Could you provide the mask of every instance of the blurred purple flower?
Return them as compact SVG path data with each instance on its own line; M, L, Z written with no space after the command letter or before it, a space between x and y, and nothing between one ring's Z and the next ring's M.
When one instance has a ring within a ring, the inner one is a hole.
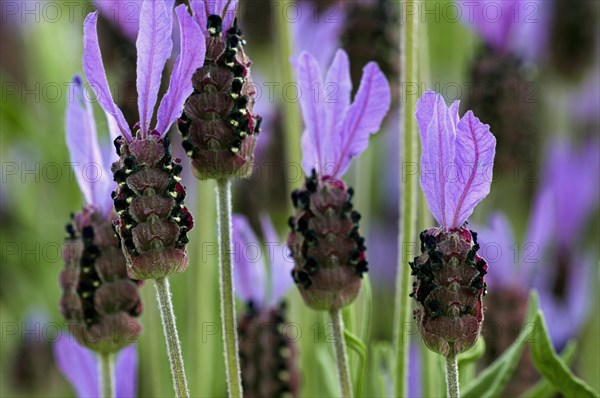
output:
M513 292L510 297L520 296L525 300L530 289L537 289L540 300L540 306L546 317L550 335L555 346L559 349L570 339L577 335L589 312L590 284L591 271L593 263L591 256L583 255L567 258L565 252L552 254L540 251L540 247L549 247L547 242L527 240L521 245L515 238L509 222L503 214L497 213L491 216L487 227L478 227L478 239L482 252L491 266L486 279L492 295L498 292L504 292L504 300L508 299L508 291ZM562 292L557 296L557 287L560 283ZM526 307L523 301L521 310ZM547 212L546 217L551 215Z
M262 245L255 234L246 217L239 215L233 215L233 229L234 279L236 291L239 298L247 303L251 302L256 310L261 311L276 308L293 283L290 276L294 263L288 252L285 242L280 240L269 217L265 213L260 217L266 252L261 249ZM266 258L270 267L268 273L265 264Z
M460 8L460 14L464 23L470 26L481 36L485 43L493 47L499 52L512 51L526 59L534 61L540 57L545 49L548 38L548 31L550 20L550 8L540 0L455 0Z
M350 165L350 161L364 151L367 147L370 134L376 133L389 109L391 100L390 88L386 79L376 63L370 62L364 68L360 86L352 103L350 98L352 89L348 56L339 48L324 80L317 60L311 53L303 52L294 63L301 95L300 100L305 127L302 137L303 167L307 176L314 168L321 177L341 177Z
M92 205L103 215L107 218L113 206L111 194L115 187L110 168L113 161L117 159L116 154L108 149L102 150L98 140L95 119L90 101L84 97L83 83L81 77L75 76L72 81L74 88L73 95L68 101L65 118L66 128L66 140L71 156L71 162L79 185L87 204ZM113 117L106 113L111 139L115 139L119 134Z
M460 228L472 213L476 205L488 194L490 189L496 141L487 124L483 124L470 110L460 119L458 114L459 100L447 107L442 96L429 90L418 100L416 113L422 144L421 169L421 186L432 214L441 226L448 229Z
M225 32L230 29L233 25L237 9L238 0L190 0L190 5L193 11L195 21L200 27L205 37L209 37L210 33L208 30L208 17L211 15L219 15L222 20L222 31Z
M576 244L580 237L586 222L597 207L600 194L598 183L600 176L600 142L594 140L580 149L574 147L566 141L558 140L550 145L547 155L539 191L536 198L527 234L527 241L538 242L541 251L545 250L547 245L554 243L558 245L560 249L567 249Z
M97 356L90 350L78 344L73 336L67 335L60 335L54 345L54 355L58 367L75 391L79 398L100 396L100 386L98 370L99 366ZM132 345L117 353L114 370L115 398L131 398L137 396L137 376L138 358L136 345Z
M342 7L338 4L331 5L320 14L313 1L301 0L295 2L295 7L298 13L298 20L290 23L292 23L292 32L295 46L294 50L295 54L292 58L293 63L303 51L313 54L319 66L324 67L330 63L334 55L340 44L340 40L345 19Z
M161 81L161 76L166 62L170 56L172 48L171 29L172 16L164 0L154 2L146 0L142 4L140 14L140 26L136 44L137 50L137 78L138 106L140 121L135 127L139 127L141 139L151 134L161 137L165 136L169 128L181 114L185 99L193 92L191 78L195 70L203 64L205 41L200 30L187 12L185 4L176 8L181 34L181 53L176 59L168 90L158 107L157 122L154 129L150 130L150 122L153 116ZM121 111L115 103L110 92L101 56L96 28L98 13L89 13L84 23L84 49L83 64L85 73L96 95L98 101L104 110L115 118L121 134L130 142L134 137Z

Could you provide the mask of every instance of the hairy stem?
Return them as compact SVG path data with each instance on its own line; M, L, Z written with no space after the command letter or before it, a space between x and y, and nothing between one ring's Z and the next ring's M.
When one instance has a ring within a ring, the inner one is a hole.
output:
M394 339L396 363L394 391L394 396L407 396L407 377L409 342L407 330L411 322L409 295L411 286L411 280L410 269L407 263L413 251L416 233L417 193L417 174L408 172L403 178L402 192L400 200L400 219L399 224L397 273L395 306ZM418 72L417 65L418 55L417 46L418 13L410 13L406 12L404 17L407 22L400 24L401 42L401 54L402 76L401 81L405 84L418 84ZM416 125L415 121L416 93L408 94L406 88L402 86L400 92L406 96L401 100L400 113L402 124L401 128L402 134L400 153L401 169L403 164L414 164L417 160ZM401 6L403 12L408 3L402 1Z
M114 398L114 354L110 353L100 353L99 356L100 361L99 366L100 381L101 387L101 391L102 397L107 398Z
M177 398L185 397L189 397L189 393L185 373L183 359L176 324L171 298L171 294L168 279L164 277L155 280L155 284L163 328L166 340L172 378L176 395Z
M219 261L220 267L221 316L222 330L225 358L227 386L230 397L242 397L243 394L239 358L236 315L234 297L234 288L232 278L233 271L231 255L232 251L231 191L231 182L227 179L217 179L217 188L218 228Z
M457 362L456 355L452 353L446 359L446 374L447 390L447 394L448 398L459 398L460 395L459 390L459 386L458 367Z
M346 398L350 398L353 396L352 383L348 356L344 334L344 324L342 315L340 310L331 310L330 314L334 330L334 341L339 374L342 396Z

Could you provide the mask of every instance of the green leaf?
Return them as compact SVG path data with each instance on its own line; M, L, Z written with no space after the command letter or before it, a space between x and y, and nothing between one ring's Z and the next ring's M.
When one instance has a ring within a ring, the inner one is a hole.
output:
M526 391L519 398L528 398L551 397L555 396L557 391L549 381L543 378L541 380ZM577 347L577 343L574 341L570 341L563 350L561 354L561 357L565 364L570 365L574 360Z
M510 347L478 376L475 380L468 384L461 394L463 398L495 397L500 394L510 379L516 368L520 359L526 343L533 332L535 323L535 319L538 309L538 298L536 293L531 291L527 312L522 331Z
M371 366L368 367L369 376L367 380L369 384L368 392L366 396L384 397L391 396L391 389L393 382L392 377L394 357L393 347L389 342L383 341L376 341L372 343L369 353L371 354Z
M598 393L594 390L582 380L575 376L562 359L555 352L549 336L542 312L538 311L536 318L535 331L535 337L532 341L531 349L532 357L535 366L542 375L547 380L560 392L564 395L570 397L599 397Z
M357 380L355 384L355 388L354 395L358 397L362 395L364 381L366 373L367 355L367 349L363 342L357 336L352 333L347 329L344 330L345 339L346 343L350 349L354 350L359 356L360 362Z
M457 357L459 373L459 378L461 385L465 385L476 377L476 361L480 359L485 352L485 342L482 336L480 336L475 345L465 352L461 353Z

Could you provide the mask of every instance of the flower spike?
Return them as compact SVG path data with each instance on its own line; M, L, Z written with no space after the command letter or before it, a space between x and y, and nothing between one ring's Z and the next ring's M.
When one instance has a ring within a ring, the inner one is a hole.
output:
M432 350L450 358L472 347L478 339L483 319L483 309L482 296L487 292L484 277L488 269L488 263L477 254L479 247L476 233L465 228L465 224L477 203L489 193L496 141L488 126L480 122L470 110L460 119L458 113L458 101L447 107L442 96L433 92L426 92L418 102L416 115L422 144L421 171L421 186L431 211L441 227L427 229L420 234L422 254L409 264L416 278L411 295L419 305L414 315L425 344Z
M305 126L305 130L302 137L303 167L307 176L302 188L291 193L295 211L289 222L291 229L288 239L288 246L292 252L295 264L292 275L307 305L318 310L336 311L352 302L360 291L362 274L367 271L366 247L359 231L360 214L353 208L352 199L354 191L340 179L349 166L352 159L366 149L369 136L377 131L390 106L391 97L388 83L376 64L371 62L365 66L360 86L352 103L351 98L352 84L350 78L350 67L347 54L341 48L336 53L323 82L318 62L312 54L304 52L296 59L292 60L302 95L300 100ZM336 87L332 91L326 87Z
M188 240L187 233L193 226L192 217L184 205L185 189L179 181L182 168L178 159L172 160L167 134L170 127L181 112L186 97L192 92L191 75L204 61L204 38L200 29L193 21L184 4L176 8L181 34L182 51L176 61L167 94L163 98L158 108L157 123L154 129L150 129L163 69L172 49L171 32L171 2L146 0L142 3L140 28L137 41L138 58L137 73L138 100L140 120L135 127L140 129L132 134L111 97L100 55L96 30L97 15L93 12L85 20L86 43L83 60L86 73L92 84L100 103L107 112L115 116L123 137L115 139L115 145L120 158L113 165L112 170L118 186L113 196L115 208L119 216L115 226L122 243L123 252L127 258L129 275L136 279L159 278L186 269L188 262L185 246Z
M72 216L72 222L66 226L66 237L62 255L66 265L61 273L60 280L63 291L61 302L61 311L69 323L69 328L80 344L99 352L115 352L133 342L141 332L141 326L137 318L141 312L141 301L138 291L138 284L127 277L126 261L112 228L112 223L116 216L112 207L110 192L115 185L109 178L108 162L103 159L97 139L96 128L91 106L84 101L81 77L76 76L73 80L75 87L75 98L67 105L66 120L67 142L79 184L86 199L87 204L82 211ZM100 181L92 182L86 175L84 170L91 162L99 168ZM108 116L110 126L112 117Z

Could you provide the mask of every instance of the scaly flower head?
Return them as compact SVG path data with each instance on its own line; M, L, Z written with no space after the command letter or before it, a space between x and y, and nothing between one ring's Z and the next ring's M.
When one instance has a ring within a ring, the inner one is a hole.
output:
M188 260L185 246L188 240L186 235L193 225L192 217L183 204L185 189L179 181L181 169L180 159L172 159L166 134L181 113L185 99L192 92L191 75L204 61L204 39L201 31L183 5L176 8L181 34L181 52L175 63L168 90L158 108L155 127L151 129L150 125L158 95L163 69L172 49L171 31L172 15L164 0L156 1L145 0L141 5L139 31L136 44L137 50L137 82L139 119L133 134L111 95L101 58L96 27L98 14L90 13L84 23L84 70L101 106L115 119L121 136L114 141L120 159L111 167L118 186L113 199L119 218L115 225L128 263L129 276L138 280L163 277L175 272L182 272L187 266Z
M412 295L419 305L414 313L425 344L431 349L445 356L454 355L469 349L477 341L483 318L482 296L485 292L486 287L483 277L487 272L488 266L485 260L477 254L479 247L476 233L465 228L464 224L476 205L489 193L495 148L495 139L488 126L480 122L470 110L460 119L458 113L458 101L447 107L441 95L427 91L418 102L416 115L422 144L421 171L421 185L431 212L442 227L427 229L420 234L422 254L411 263L412 273L417 276Z
M71 385L79 398L96 397L101 395L98 369L99 365L97 356L92 352L78 344L70 335L61 335L54 344L54 355L57 366ZM137 396L137 374L138 364L137 347L133 345L124 349L116 356L115 367L115 381L114 386L115 398L128 398Z
M260 243L246 218L236 214L233 218L234 279L237 294L246 304L246 310L240 318L238 324L242 379L245 395L250 397L277 396L289 394L294 397L298 396L300 373L297 367L297 348L295 342L285 332L284 326L286 313L286 308L282 299L291 286L292 281L289 275L293 267L293 260L289 257L284 243L280 241L269 217L265 215L261 216L263 237L267 251L262 251ZM267 277L264 258L268 259L270 272Z
M250 74L251 62L244 50L245 41L234 17L238 1L219 0L215 1L197 0L191 2L195 15L196 21L206 34L206 60L203 66L194 73L192 80L194 91L185 104L185 108L178 125L183 137L183 146L191 160L194 174L200 179L239 177L246 177L251 174L254 161L254 151L258 134L260 130L261 117L255 114L253 110L256 93Z
M318 62L310 53L304 52L294 62L301 95L300 101L305 125L302 141L303 160L302 165L307 176L304 186L291 194L296 212L289 222L292 231L287 239L296 265L292 274L307 306L320 310L335 310L347 305L355 299L360 289L362 274L367 271L364 239L359 232L360 214L354 210L352 203L353 189L347 187L340 178L350 165L351 160L366 149L370 134L377 132L390 106L390 89L387 81L377 65L371 62L365 66L360 86L352 104L351 97L352 87L348 57L343 50L338 50L323 82Z
M67 233L63 251L63 258L66 265L60 276L63 293L61 300L61 310L67 320L71 331L81 344L97 351L114 352L134 341L141 332L141 326L137 318L141 312L141 303L137 283L127 277L126 262L112 228L112 223L116 216L111 203L110 193L115 184L110 179L110 159L103 158L97 138L96 127L90 103L84 100L81 78L76 76L73 80L74 86L74 99L67 105L66 120L66 136L75 173L87 204L82 211L72 216L72 222L66 226ZM112 128L111 135L117 134ZM108 115L110 126L112 117ZM96 171L90 174L90 168Z

